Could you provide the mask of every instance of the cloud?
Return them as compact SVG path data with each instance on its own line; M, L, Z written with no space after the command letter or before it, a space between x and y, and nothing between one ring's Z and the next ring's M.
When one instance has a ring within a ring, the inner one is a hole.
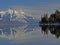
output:
M19 13L21 9L25 14L26 15L31 15L38 18L43 12L41 12L43 11L36 8L28 6L13 6L12 8L17 10Z
M27 15L31 15L35 17L40 18L42 14L43 15L45 14L43 13L48 13L49 16L50 14L56 12L54 11L58 9L59 10L60 10L60 6L59 3L41 3L43 4L39 4L35 6L14 6L12 7L18 10L23 10Z

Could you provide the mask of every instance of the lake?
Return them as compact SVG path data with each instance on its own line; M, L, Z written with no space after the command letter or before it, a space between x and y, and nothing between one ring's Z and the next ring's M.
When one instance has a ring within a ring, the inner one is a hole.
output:
M18 24L15 28L15 26L12 27L8 25L3 26L5 25L1 26L0 25L1 30L0 28L0 45L60 45L60 27L59 29L60 26L39 26L37 23L37 26L35 22L35 24L29 24L31 23L27 24L23 26L18 26Z
M51 26L40 25L42 26L39 25L39 20L37 19L33 19L35 18L28 16L24 16L27 18L23 18L19 21L17 20L13 20L11 22L9 17L8 19L6 18L2 19L4 20L0 20L0 45L60 45L60 26L58 25L57 27L56 25L54 26L49 25ZM6 21L6 19L7 19L7 20ZM24 20L26 21L23 21Z

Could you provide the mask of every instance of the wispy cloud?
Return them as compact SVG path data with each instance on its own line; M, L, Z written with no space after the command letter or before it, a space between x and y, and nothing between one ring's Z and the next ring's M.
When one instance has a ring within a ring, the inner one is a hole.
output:
M41 3L43 4L39 4L35 6L14 6L15 9L20 10L21 9L22 10L29 15L30 14L35 16L38 15L40 16L44 14L44 13L48 13L50 16L50 14L56 12L54 11L58 9L59 10L60 10L60 6L59 3Z

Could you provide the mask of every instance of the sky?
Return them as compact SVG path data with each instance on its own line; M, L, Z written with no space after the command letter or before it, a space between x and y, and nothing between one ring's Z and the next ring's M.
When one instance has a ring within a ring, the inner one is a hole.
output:
M44 12L48 12L48 11L52 13L53 11L50 10L56 10L56 9L60 9L60 0L0 0L0 9L4 10L3 9L6 9L11 7L15 7L18 6L18 7L21 7L22 6L24 8L24 11L28 12L27 12L35 15L36 14L36 15L39 15L41 11L41 10L44 10ZM34 40L30 42L24 42L24 43L13 43L10 41L9 40L6 40L6 39L4 40L4 39L0 39L0 45L5 45L5 44L8 45L9 44L9 45L40 45L40 43L42 41L42 43L41 44L43 44L43 41L45 42L44 40L47 40L46 44L47 42L51 44L52 42L51 43L50 42L48 42L49 39L45 39L43 40L44 41L38 39L38 40L36 40L35 41ZM55 42L59 43L59 41L55 41ZM23 32L24 36L23 37L25 36L26 37L25 34ZM32 35L29 35L28 37ZM49 40L52 41L52 40ZM31 7L32 7L32 8ZM27 9L26 8L27 8ZM22 35L22 34L21 35ZM38 35L37 35L38 36ZM53 40L54 41L54 40ZM54 42L53 42L54 43ZM56 43L55 43L56 44ZM45 45L45 44L44 45ZM49 45L49 44L48 44Z
M0 9L9 8L9 7L18 5L21 6L19 5L28 6L39 7L43 5L56 4L60 4L60 0L0 0Z

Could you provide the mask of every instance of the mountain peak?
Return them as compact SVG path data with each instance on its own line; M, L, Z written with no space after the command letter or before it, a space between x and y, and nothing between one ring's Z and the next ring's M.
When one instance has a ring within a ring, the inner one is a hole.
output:
M24 15L26 13L22 11L24 10L17 11L16 9L12 9L10 8L6 10L1 10L0 13L1 14L3 15L7 13L13 15L14 14L18 15L19 14Z

